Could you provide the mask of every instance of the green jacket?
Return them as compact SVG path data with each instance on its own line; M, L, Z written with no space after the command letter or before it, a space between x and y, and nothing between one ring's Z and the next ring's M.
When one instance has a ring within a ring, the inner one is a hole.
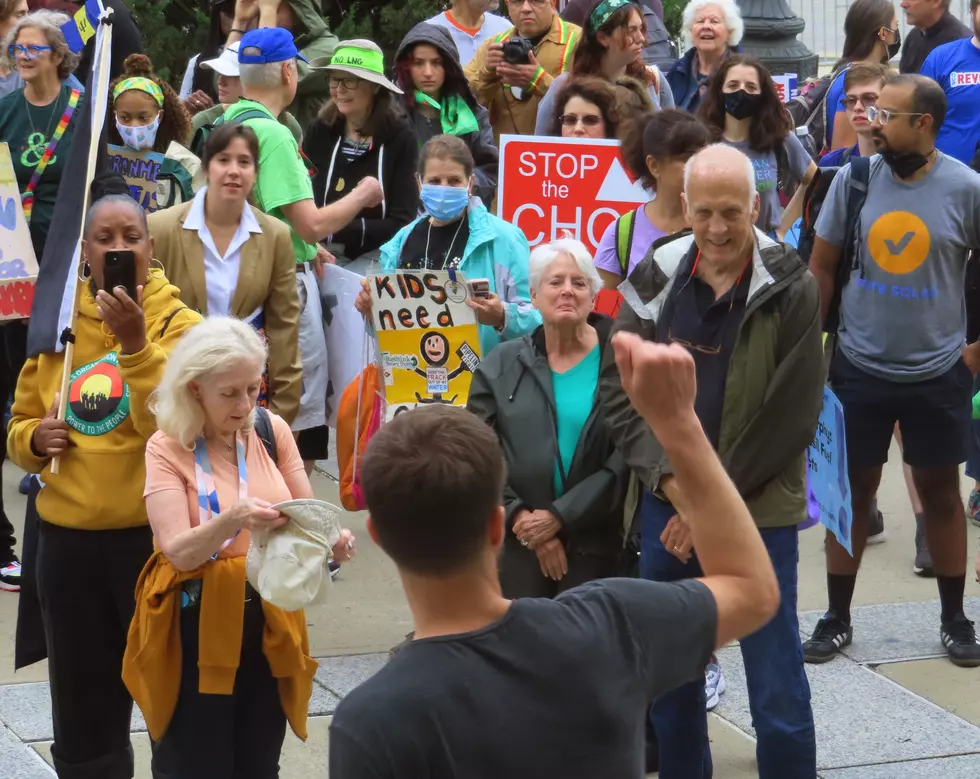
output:
M339 42L338 38L330 31L313 0L285 0L291 7L301 26L293 31L295 46L308 61L332 56ZM297 60L299 82L295 99L288 109L299 123L304 133L316 117L320 109L329 98L329 72L322 70L312 70L309 65Z
M551 371L546 350L543 325L532 333L497 346L481 361L473 376L466 407L495 429L507 459L508 476L504 497L508 529L513 526L514 516L521 509L548 509L562 524L560 535L568 551L595 554L617 554L622 550L623 508L628 472L622 457L615 449L602 421L597 387L594 395L593 408L583 428L568 472L565 476L563 495L555 497L554 474L559 451L557 437L557 421ZM611 353L608 342L613 320L599 314L591 314L589 321L597 331L602 354Z
M824 381L818 285L794 250L756 230L757 247L753 257L748 300L728 368L717 453L759 527L794 526L806 518L805 454L814 437L822 401ZM649 340L657 340L657 321L679 268L696 248L692 234L658 240L620 288L625 298L614 329L635 332ZM610 435L643 486L656 491L662 476L672 472L666 455L647 424L636 414L623 390L613 356L606 353L600 374L600 392Z

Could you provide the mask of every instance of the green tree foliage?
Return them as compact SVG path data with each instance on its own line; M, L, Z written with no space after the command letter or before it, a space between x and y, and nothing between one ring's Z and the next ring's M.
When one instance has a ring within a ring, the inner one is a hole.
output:
M153 63L155 72L178 88L189 58L201 50L209 25L208 0L124 0L141 30L144 50Z
M448 7L448 3L437 0L391 0L387 3L376 0L344 0L345 8L331 8L328 21L331 28L340 39L365 38L372 40L380 46L384 53L386 67L391 68L397 47L407 32L416 24L439 13ZM335 7L340 5L341 0L335 0Z
M687 3L686 0L663 0L664 12L664 22L669 34L672 39L679 40L682 38L682 15L684 7Z

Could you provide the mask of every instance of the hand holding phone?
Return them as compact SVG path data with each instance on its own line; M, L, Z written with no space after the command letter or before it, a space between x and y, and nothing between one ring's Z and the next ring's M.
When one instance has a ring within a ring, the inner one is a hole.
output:
M489 297L490 291L489 280L484 278L468 280L466 283L469 293L472 297L485 299Z
M123 354L134 354L142 350L146 345L146 328L141 297L142 285L137 284L135 254L131 251L107 251L104 258L102 289L96 295L97 309L99 315L118 341Z
M128 250L117 250L115 251L107 251L104 256L103 281L103 289L114 296L116 287L123 287L132 301L137 302L137 285L135 252Z

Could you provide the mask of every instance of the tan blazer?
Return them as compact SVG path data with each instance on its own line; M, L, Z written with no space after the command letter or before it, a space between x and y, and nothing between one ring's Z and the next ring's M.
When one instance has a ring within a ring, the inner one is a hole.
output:
M302 388L302 365L298 345L300 307L296 282L296 266L289 228L281 221L252 208L262 234L252 234L240 249L240 270L230 312L233 317L246 318L262 305L269 351L268 370L268 394L270 409L291 424L298 413ZM206 316L208 307L203 245L196 230L185 230L183 226L193 200L152 214L148 218L156 258L163 264L167 278L180 289L180 297L184 304Z

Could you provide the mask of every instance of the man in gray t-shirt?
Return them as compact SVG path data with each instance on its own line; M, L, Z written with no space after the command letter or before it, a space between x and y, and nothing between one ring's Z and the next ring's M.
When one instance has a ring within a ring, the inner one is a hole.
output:
M810 267L820 286L824 315L833 297L840 262L848 263L850 274L841 294L838 348L830 366L830 384L842 404L853 513L853 557L828 533L827 551L829 610L803 648L808 662L826 662L851 641L850 604L867 535L872 506L896 422L902 434L904 461L909 465L924 509L917 517L917 564L930 549L942 607L940 635L951 661L960 666L980 666L980 647L972 624L963 613L966 561L965 515L958 488L958 466L969 456L972 376L980 365L980 343L966 348L965 269L970 250L980 246L980 175L935 149L935 140L946 114L946 95L937 83L923 76L903 75L890 79L868 114L878 155L871 158L867 196L854 229L854 245L845 246L852 168L868 160L854 161L834 178L818 220Z

